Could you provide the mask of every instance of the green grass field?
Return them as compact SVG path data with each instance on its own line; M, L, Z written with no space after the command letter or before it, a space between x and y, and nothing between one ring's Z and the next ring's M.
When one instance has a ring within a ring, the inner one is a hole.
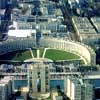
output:
M34 57L37 57L37 49L32 49L32 50Z
M40 52L40 57L44 56L43 55L44 49L46 48L39 48Z
M0 60L11 60L22 61L27 59L32 58L30 52L31 51L26 50L22 50L20 51L16 51L5 54L1 56L0 55Z
M76 59L80 59L80 57L72 53L64 51L52 49L49 49L46 51L45 58L48 58L54 60L54 61L59 60L67 60Z
M45 58L46 58L50 59L54 61L61 60L69 60L80 59L80 57L72 53L64 51L53 49L47 49L46 53L45 54ZM0 60L7 60L14 61L12 60L17 61L24 61L24 60L32 58L30 50L23 50L19 51L16 51L5 54L1 56L0 55ZM32 49L33 54L36 59L37 56L37 49ZM43 56L44 48L39 48L40 52L40 57L42 57Z

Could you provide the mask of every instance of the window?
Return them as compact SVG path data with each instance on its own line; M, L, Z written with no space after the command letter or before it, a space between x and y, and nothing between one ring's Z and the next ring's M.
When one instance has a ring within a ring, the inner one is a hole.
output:
M36 74L40 75L40 72L39 72Z

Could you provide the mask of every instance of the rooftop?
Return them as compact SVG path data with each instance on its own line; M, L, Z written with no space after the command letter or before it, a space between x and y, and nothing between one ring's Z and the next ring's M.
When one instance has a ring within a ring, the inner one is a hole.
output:
M96 34L96 31L95 30L89 21L86 17L73 17L73 19L76 25L77 29L78 30L80 34Z
M0 15L4 15L5 13L5 9L0 9Z
M0 86L6 86L4 85L8 84L9 81L12 80L13 77L11 76L8 76L4 77L4 78L0 80Z
M100 33L100 18L98 17L94 17L92 18L91 19L91 20L98 33Z

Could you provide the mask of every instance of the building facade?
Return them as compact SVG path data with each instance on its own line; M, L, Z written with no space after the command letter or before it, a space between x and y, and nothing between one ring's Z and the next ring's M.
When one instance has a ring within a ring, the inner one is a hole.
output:
M65 77L64 82L65 80L64 85L66 95L71 99L69 100L92 100L93 98L93 85L92 85L87 82L83 81L84 80L77 78L79 79L70 77Z
M9 97L11 97L12 91L12 83L13 77L9 76L8 77L4 77L4 78L0 80L0 100L8 100Z
M30 64L29 75L29 88L31 93L36 93L40 92L41 93L45 93L50 91L50 81L49 77L50 79L49 72L49 65L47 65L42 62L38 63L35 64L31 65Z

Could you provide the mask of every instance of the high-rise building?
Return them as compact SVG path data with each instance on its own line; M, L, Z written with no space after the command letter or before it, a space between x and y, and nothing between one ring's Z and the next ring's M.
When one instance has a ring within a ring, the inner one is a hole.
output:
M82 86L82 90L81 95L82 93L82 99L80 100L92 100L93 98L93 85L92 85L87 82L85 82Z
M65 92L68 97L72 100L81 100L81 85L77 79L74 79L68 78L66 79L65 80Z
M4 77L4 78L0 80L0 100L8 100L8 97L11 97L12 91L12 83L13 77L9 76L8 77Z
M93 98L93 85L92 85L88 82L81 80L83 79L73 78L69 78L71 77L67 78L69 77L65 78L64 82L65 81L64 85L65 89L66 96L67 95L70 99L71 100L92 100Z
M30 86L29 84L30 92L35 93L40 93L38 92L42 93L45 93L49 91L50 89L49 90L50 86L49 81L50 81L49 76L49 67L47 63L47 65L42 62L32 65L31 66L29 72L29 82Z

